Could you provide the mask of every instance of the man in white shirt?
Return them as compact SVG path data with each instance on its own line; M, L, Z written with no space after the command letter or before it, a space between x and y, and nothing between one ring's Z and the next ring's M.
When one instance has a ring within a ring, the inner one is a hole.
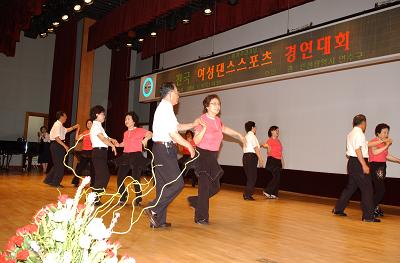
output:
M168 205L173 201L183 188L184 182L182 177L177 178L180 172L177 160L177 148L175 143L182 145L188 149L192 158L194 157L195 153L193 146L180 135L178 131L183 131L191 129L195 127L198 123L183 124L179 124L173 110L173 106L177 104L179 100L179 94L177 88L174 83L168 82L163 84L160 90L160 94L162 99L157 108L154 115L153 126L153 151L155 159L155 163L156 191L156 198L148 204L149 208L144 211L150 220L150 227L155 228L171 227L171 224L166 222L166 214ZM160 192L164 186L163 193Z
M58 111L56 114L57 121L54 123L50 132L50 150L52 158L53 166L45 178L44 183L54 187L64 187L60 184L62 180L64 175L64 169L63 160L66 152L69 148L64 142L66 134L78 128L80 124L77 124L71 127L67 128L63 126L67 119L66 113L62 111Z
M356 190L359 188L361 192L361 205L363 213L362 220L366 222L380 222L380 220L374 217L373 191L372 182L368 165L368 143L365 138L366 122L366 117L360 113L353 118L353 129L347 136L347 148L346 155L348 156L347 171L348 169L349 180L347 185L343 191L332 212L334 215L343 216L347 216L344 211L350 199Z
M261 168L263 165L263 160L260 151L260 147L259 142L256 136L255 137L256 131L256 127L255 122L251 121L245 122L245 129L247 133L245 137L247 143L243 149L244 153L242 158L244 171L247 178L245 190L243 194L243 199L249 201L254 201L253 194L257 178L257 163Z

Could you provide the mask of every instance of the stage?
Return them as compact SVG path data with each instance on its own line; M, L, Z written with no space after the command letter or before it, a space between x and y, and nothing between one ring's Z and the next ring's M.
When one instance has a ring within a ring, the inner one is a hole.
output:
M135 258L138 263L171 262L185 263L203 262L252 262L277 263L292 262L358 262L400 262L400 208L384 206L385 214L381 223L366 223L361 221L361 211L357 202L352 202L346 211L348 217L336 217L331 214L335 199L306 196L282 191L279 200L266 200L258 188L255 195L256 201L243 201L241 188L224 185L219 193L210 201L210 225L196 225L193 220L194 211L187 205L186 198L198 190L186 184L185 188L169 208L167 221L172 223L172 229L150 229L148 220L144 215L127 235L113 235L113 240L118 239L122 246L118 255L127 254ZM0 173L0 207L2 214L0 221L0 246L3 248L9 238L14 235L17 228L28 224L36 211L47 204L55 202L58 194L57 190L42 183L44 176L39 173L24 174L16 173ZM115 230L124 231L128 228L132 206L121 209L121 218ZM62 183L66 188L60 189L62 193L73 195L76 189L70 184L72 177L66 175ZM116 192L116 177L112 175L108 190ZM154 195L145 198L145 202L149 201Z

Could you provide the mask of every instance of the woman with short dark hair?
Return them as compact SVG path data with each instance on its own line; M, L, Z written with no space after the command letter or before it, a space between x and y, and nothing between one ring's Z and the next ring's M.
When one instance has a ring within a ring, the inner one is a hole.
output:
M41 126L39 133L38 131L39 143L40 147L39 152L38 163L42 165L43 173L46 173L47 171L48 164L50 160L51 156L50 155L50 135L47 131L47 130L46 126Z
M247 180L246 181L246 185L245 190L243 194L243 199L249 201L256 200L252 197L254 190L257 178L257 165L258 163L262 168L263 164L263 160L260 151L260 146L258 140L256 136L256 125L254 121L249 121L245 123L246 139L246 147L243 148L244 153L242 158L243 166Z
M77 129L75 140L77 140L82 137L82 147L80 152L76 152L79 160L79 162L76 167L76 174L81 177L84 170L89 166L90 166L90 174L91 180L90 185L94 187L94 175L95 177L94 170L92 160L92 151L93 149L92 144L90 138L90 130L93 123L91 119L86 120L86 127L87 129L81 133L79 133L79 127L78 130ZM78 187L79 183L79 179L77 176L73 176L72 184L76 187Z
M221 108L221 99L215 94L207 96L203 101L204 113L197 121L201 124L195 128L195 134L194 141L196 145L196 148L200 155L197 162L196 171L199 177L198 196L192 196L188 198L189 203L195 210L195 223L200 224L208 224L209 220L209 198L216 194L220 188L220 180L223 174L223 170L218 163L217 157L224 134L237 138L245 145L245 138L238 132L224 125L219 117Z
M268 154L266 165L265 167L268 172L272 174L272 178L268 185L263 191L264 196L269 199L277 199L279 190L280 181L282 166L282 146L281 142L278 137L279 137L279 126L271 126L268 131L268 138L266 142L261 146L267 149L267 156Z
M93 122L92 126L90 130L90 139L93 147L92 154L92 162L94 167L95 175L95 182L94 186L95 190L98 194L104 192L107 187L109 180L110 176L107 163L108 151L108 147L111 147L115 155L117 154L115 146L118 142L114 139L109 137L102 126L102 123L104 123L106 117L104 107L97 105L92 108L90 112L90 116ZM100 198L98 195L95 205L101 205Z
M121 195L119 203L120 205L124 205L127 201L128 197L128 190L125 188L124 181L130 170L132 170L132 178L137 181L134 185L134 188L136 196L134 203L135 206L140 206L142 199L142 194L140 185L140 176L143 170L149 165L151 161L143 156L143 146L147 146L147 142L152 138L152 132L145 129L137 127L138 117L133 111L125 114L125 125L127 129L124 133L122 142L116 145L119 147L123 147L123 154L115 161L119 168L118 169L117 185L119 194Z
M370 172L372 180L374 187L374 205L375 209L374 212L375 216L384 216L383 212L379 205L383 198L385 190L385 185L384 180L386 176L386 161L392 161L390 162L400 163L400 159L389 154L388 150L392 143L392 139L389 139L390 126L384 123L376 125L375 132L376 137L369 142L369 156ZM370 145L374 142L381 142L377 145L373 146Z

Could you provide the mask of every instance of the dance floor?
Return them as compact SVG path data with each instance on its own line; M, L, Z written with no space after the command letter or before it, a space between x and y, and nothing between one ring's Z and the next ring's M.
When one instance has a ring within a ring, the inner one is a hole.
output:
M196 192L196 188L186 185L183 191L168 209L168 220L173 226L169 229L150 229L148 220L144 215L127 235L113 235L113 240L118 239L123 247L119 251L120 255L127 254L136 258L138 263L173 262L181 263L208 262L237 262L252 263L317 262L380 262L391 263L400 262L400 207L383 207L386 213L381 223L366 223L361 221L361 213L358 202L352 202L347 210L348 217L335 217L331 213L335 200L324 198L305 196L283 191L279 200L266 200L259 189L255 195L256 201L243 201L240 187L223 186L219 194L212 199L210 205L210 225L196 225L193 220L193 210L187 205L186 198ZM23 174L16 173L0 173L0 208L2 212L0 219L0 247L4 247L6 242L15 232L16 228L26 225L36 210L49 203L55 202L58 194L57 190L42 183L43 175L39 173ZM121 218L115 230L124 231L128 227L132 206L122 208ZM75 188L70 185L71 176L64 177L62 193L73 195ZM116 177L112 176L109 186L109 191L116 191ZM146 202L155 195L146 197Z

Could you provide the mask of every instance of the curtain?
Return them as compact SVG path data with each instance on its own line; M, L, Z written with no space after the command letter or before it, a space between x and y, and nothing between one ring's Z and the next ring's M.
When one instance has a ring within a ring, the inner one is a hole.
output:
M0 8L0 52L6 55L11 57L15 56L16 43L20 41L20 34L22 30L29 28L31 16L38 15L41 13L44 0L12 0Z
M123 136L123 134L126 129L124 122L125 118L125 114L128 110L129 90L129 83L128 79L130 74L131 49L127 48L124 48L118 51L113 49L112 53L109 85L108 101L106 121L106 131L109 136L116 139L121 143Z
M77 22L74 18L58 29L56 33L56 37L53 62L52 80L51 87L49 113L49 127L51 127L56 120L56 112L60 110L65 111L68 117L65 127L70 127L73 102L74 81L76 53L77 31Z

